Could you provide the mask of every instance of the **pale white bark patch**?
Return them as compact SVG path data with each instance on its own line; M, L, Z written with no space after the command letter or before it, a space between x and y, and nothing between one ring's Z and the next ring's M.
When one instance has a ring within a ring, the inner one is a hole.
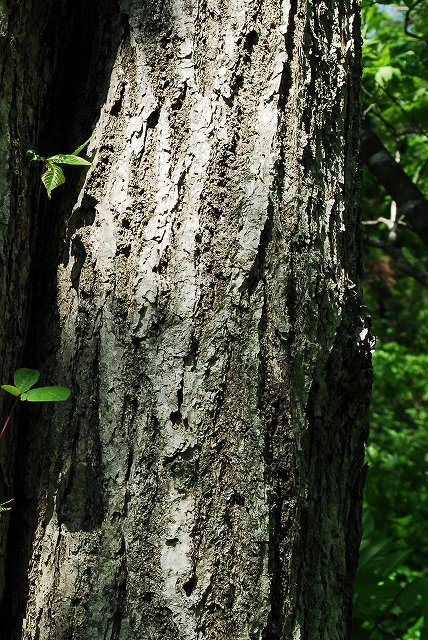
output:
M184 496L171 483L168 493L164 498L166 524L167 530L161 548L161 557L160 562L164 584L163 595L177 625L181 637L185 640L192 640L196 639L194 614L192 612L192 597L187 595L183 586L192 575L193 570L192 555L193 548L191 537L191 532L194 520L194 501L191 495Z

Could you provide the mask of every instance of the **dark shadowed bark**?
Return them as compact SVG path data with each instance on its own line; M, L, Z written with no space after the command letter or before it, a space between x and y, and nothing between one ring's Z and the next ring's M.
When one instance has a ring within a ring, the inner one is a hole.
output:
M3 39L16 44L18 60L1 59L6 91L10 91L9 138L5 138L8 171L2 179L15 200L4 203L6 249L1 264L2 297L10 301L6 336L19 334L3 363L5 376L13 369L29 311L23 364L41 369L47 382L67 383L74 391L72 402L52 409L24 408L2 448L2 460L10 460L16 442L16 471L4 474L14 485L15 507L3 524L8 535L1 617L7 640L328 640L349 638L352 585L358 553L363 457L370 376L368 342L359 295L361 256L358 206L359 170L356 162L359 134L359 35L356 2L261 1L217 2L170 0L44 3L43 18L30 0L15 6L5 3L12 16ZM49 201L36 184L37 170L22 163L27 144L43 152L69 152L92 132L93 165L86 173L69 167L67 182ZM30 123L21 105L32 104ZM18 178L12 177L14 144ZM22 200L22 220L16 216L18 198ZM15 296L6 280L18 283Z

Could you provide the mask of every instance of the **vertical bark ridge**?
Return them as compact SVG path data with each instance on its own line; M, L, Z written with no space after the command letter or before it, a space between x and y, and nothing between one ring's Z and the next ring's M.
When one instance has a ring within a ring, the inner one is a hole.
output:
M363 432L356 415L364 410L365 385L358 379L343 380L352 361L365 369L365 347L357 340L359 248L346 229L355 229L354 150L344 140L357 138L358 116L346 99L358 87L357 58L350 3L252 0L197 1L123 0L104 9L61 3L61 11L71 11L69 29L61 42L61 24L52 13L58 62L70 68L69 87L61 80L50 101L56 113L69 98L66 141L100 111L90 149L95 162L79 185L77 179L63 195L49 264L42 268L35 299L34 316L43 349L47 373L72 385L75 395L70 405L41 413L19 453L24 465L22 498L33 502L29 526L18 513L10 549L25 545L29 577L27 597L10 568L10 581L27 604L14 623L5 615L12 640L257 639L345 637L353 562L344 546L357 528L350 503L358 496ZM73 34L82 29L82 60L88 59L81 77L73 67ZM52 115L44 127L57 136L63 120ZM80 85L97 94L86 102L73 98ZM46 293L40 284L56 282Z

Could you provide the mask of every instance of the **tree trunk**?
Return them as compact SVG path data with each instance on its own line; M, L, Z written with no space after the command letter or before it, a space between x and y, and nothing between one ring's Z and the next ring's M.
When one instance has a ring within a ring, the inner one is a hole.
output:
M17 445L13 511L2 522L7 543L1 625L8 640L307 640L348 638L353 580L358 552L364 443L370 378L369 347L359 295L361 256L358 209L359 41L357 2L264 1L216 2L169 0L43 3L6 1L5 10L11 17L3 38L11 47L0 63L12 116L2 107L1 120L10 124L0 184L12 196L3 199L5 239L1 265L3 375L11 375L16 364L41 369L45 383L67 384L74 390L71 402L52 408L24 407L2 447L2 460L10 460ZM28 145L42 153L69 152L92 133L93 166L86 172L68 166L66 185L55 190L50 203L39 187L37 168L24 165L23 154ZM32 295L24 360L16 362L26 317L28 269Z

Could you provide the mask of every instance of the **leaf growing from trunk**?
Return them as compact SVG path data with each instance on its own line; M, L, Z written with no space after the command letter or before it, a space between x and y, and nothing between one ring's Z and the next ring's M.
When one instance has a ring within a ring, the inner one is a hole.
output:
M70 398L71 392L69 388L58 386L51 386L47 387L42 387L31 390L22 396L22 400L26 400L30 402L64 401Z
M92 163L85 159L73 154L58 154L47 158L47 162L51 163L55 163L73 165L83 165L90 166Z
M29 161L44 161L45 159L38 154L33 150L28 150L26 153L26 159Z
M76 156L77 155L85 148L93 137L94 136L94 132L88 139L75 150L73 151L72 155Z
M0 388L15 396L17 396L21 395L21 390L18 388L14 386L10 385L2 385Z
M51 191L65 182L65 178L64 174L62 170L58 165L54 164L48 163L46 172L42 176L42 181L46 188L49 199L51 198Z
M40 372L39 371L26 368L21 368L16 370L14 374L14 382L20 393L28 391L38 380L40 376ZM18 393L13 395L19 395Z

